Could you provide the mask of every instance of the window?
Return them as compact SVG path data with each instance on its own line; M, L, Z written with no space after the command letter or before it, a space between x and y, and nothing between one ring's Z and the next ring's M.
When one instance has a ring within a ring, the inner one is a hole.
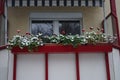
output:
M33 20L32 22L32 26L31 30L32 34L37 35L38 33L42 33L44 36L48 35L46 36L50 36L54 34L55 34L59 33L57 34L62 34L63 30L64 31L66 35L71 34L72 35L79 34L80 36L81 31L80 30L81 26L80 25L80 21L75 21L77 20L71 21L68 20L68 21L61 20L63 21L53 21L55 20L51 21L47 21Z
M45 37L46 35L50 36L54 34L58 35L62 33L64 30L64 34L67 35L71 34L72 35L79 34L79 35L81 34L82 24L82 14L80 13L34 13L30 15L31 23L31 33L35 35L39 33L42 33Z
M4 13L0 15L0 47L1 45L5 45L7 43L7 39L8 38L7 35L9 35L7 34L7 6L5 2L5 5L4 5ZM5 1L6 2L6 1Z
M80 21L60 21L59 29L59 33L62 33L62 31L65 31L65 34L73 34L71 35L79 34L80 36L80 29L81 25L80 27Z
M38 33L42 33L45 37L46 35L51 36L53 34L52 21L37 21L33 20L32 23L32 34L37 35Z
M4 24L5 26L4 21L5 20L3 16L0 16L0 46L3 45L5 45L5 29Z

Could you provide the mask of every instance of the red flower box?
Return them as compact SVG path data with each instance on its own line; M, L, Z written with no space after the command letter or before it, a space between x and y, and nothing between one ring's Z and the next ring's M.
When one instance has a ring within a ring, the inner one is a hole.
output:
M103 44L89 45L80 45L74 48L72 45L67 45L53 44L47 44L43 46L40 46L34 49L33 50L32 52L37 53L53 53L66 52L66 53L71 52L75 53L86 52L102 52L107 53L112 51L112 45L111 44L103 43ZM27 47L26 47L22 49L21 49L18 47L12 47L14 48L10 51L14 54L17 54L21 53L19 54L23 53L21 54L26 53L24 54L28 53L31 53L31 50L30 52Z

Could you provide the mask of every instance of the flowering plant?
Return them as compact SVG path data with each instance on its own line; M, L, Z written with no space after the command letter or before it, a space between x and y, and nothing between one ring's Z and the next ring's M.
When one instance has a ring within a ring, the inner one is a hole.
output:
M12 36L14 37L10 40L9 40L8 44L10 49L15 46L19 46L22 50L24 47L28 47L28 50L32 50L32 49L37 47L41 45L42 46L43 45L43 41L41 40L39 36L41 36L41 34L36 35L36 36L29 33L25 33L27 34L23 36L19 35ZM19 33L19 32L18 31L18 33Z
M51 43L54 43L66 45L73 45L73 47L77 47L79 45L93 44L102 43L111 43L115 42L116 38L116 36L106 35L108 34L103 33L104 31L104 29L97 28L97 29L96 33L93 29L95 28L91 27L90 26L90 31L89 32L85 32L85 29L82 29L83 34L81 35L65 35L65 31L60 32L63 33L58 36L53 36L49 37Z
M10 50L12 47L19 46L22 50L25 46L26 48L27 46L28 50L31 50L38 47L38 46L42 46L46 43L53 43L67 45L73 45L73 47L77 47L79 45L94 44L100 43L102 42L109 43L113 43L115 41L116 37L108 35L106 35L103 33L103 29L102 31L98 30L97 32L93 31L93 29L91 26L90 30L92 31L88 32L85 32L84 28L82 31L84 34L82 35L67 35L63 34L57 35L47 36L43 36L43 35L39 33L38 35L33 35L29 33L26 33L26 34L22 36L23 35L19 35L20 31L21 30L16 31L18 32L18 35L13 36L13 38L8 42Z

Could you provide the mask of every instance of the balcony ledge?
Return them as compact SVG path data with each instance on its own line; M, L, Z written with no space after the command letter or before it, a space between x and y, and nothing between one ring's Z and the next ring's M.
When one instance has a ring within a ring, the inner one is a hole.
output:
M65 53L71 52L75 53L86 52L100 52L107 53L112 51L112 45L107 43L103 44L99 44L93 45L80 45L75 48L71 45L67 45L53 44L45 44L44 46L40 46L35 49L32 50L34 51L29 51L27 47L26 47L22 49L21 49L18 47L13 47L11 51L13 54L21 54L32 53L33 52L38 54L39 53L54 53L67 52Z

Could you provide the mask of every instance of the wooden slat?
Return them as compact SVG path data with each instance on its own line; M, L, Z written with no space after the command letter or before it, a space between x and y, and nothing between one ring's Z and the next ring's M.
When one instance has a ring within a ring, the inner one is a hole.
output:
M66 0L54 0L56 3L53 4L53 0L40 0L41 3L39 5L39 2L38 4L39 0L35 0L32 6L36 6L34 7L38 6L38 5L42 7L47 6L52 7L53 6L57 6L57 7L61 6L65 6L65 7L69 5L70 6L72 7L77 6L79 7L82 6L82 5L88 7L86 6L90 6L97 7L95 6L99 7L102 7L103 5L103 0L68 0L70 1ZM15 7L16 5L16 3L17 5L16 0L10 0L11 3L7 3L11 5L8 7ZM23 4L24 0L17 0L19 1L19 5L16 6L18 6L22 7L24 3ZM29 2L33 1L33 0L26 0L27 2L26 6L28 7L31 6L31 3ZM61 3L62 2L64 3ZM70 2L72 3L69 3ZM77 2L79 3L76 3Z

